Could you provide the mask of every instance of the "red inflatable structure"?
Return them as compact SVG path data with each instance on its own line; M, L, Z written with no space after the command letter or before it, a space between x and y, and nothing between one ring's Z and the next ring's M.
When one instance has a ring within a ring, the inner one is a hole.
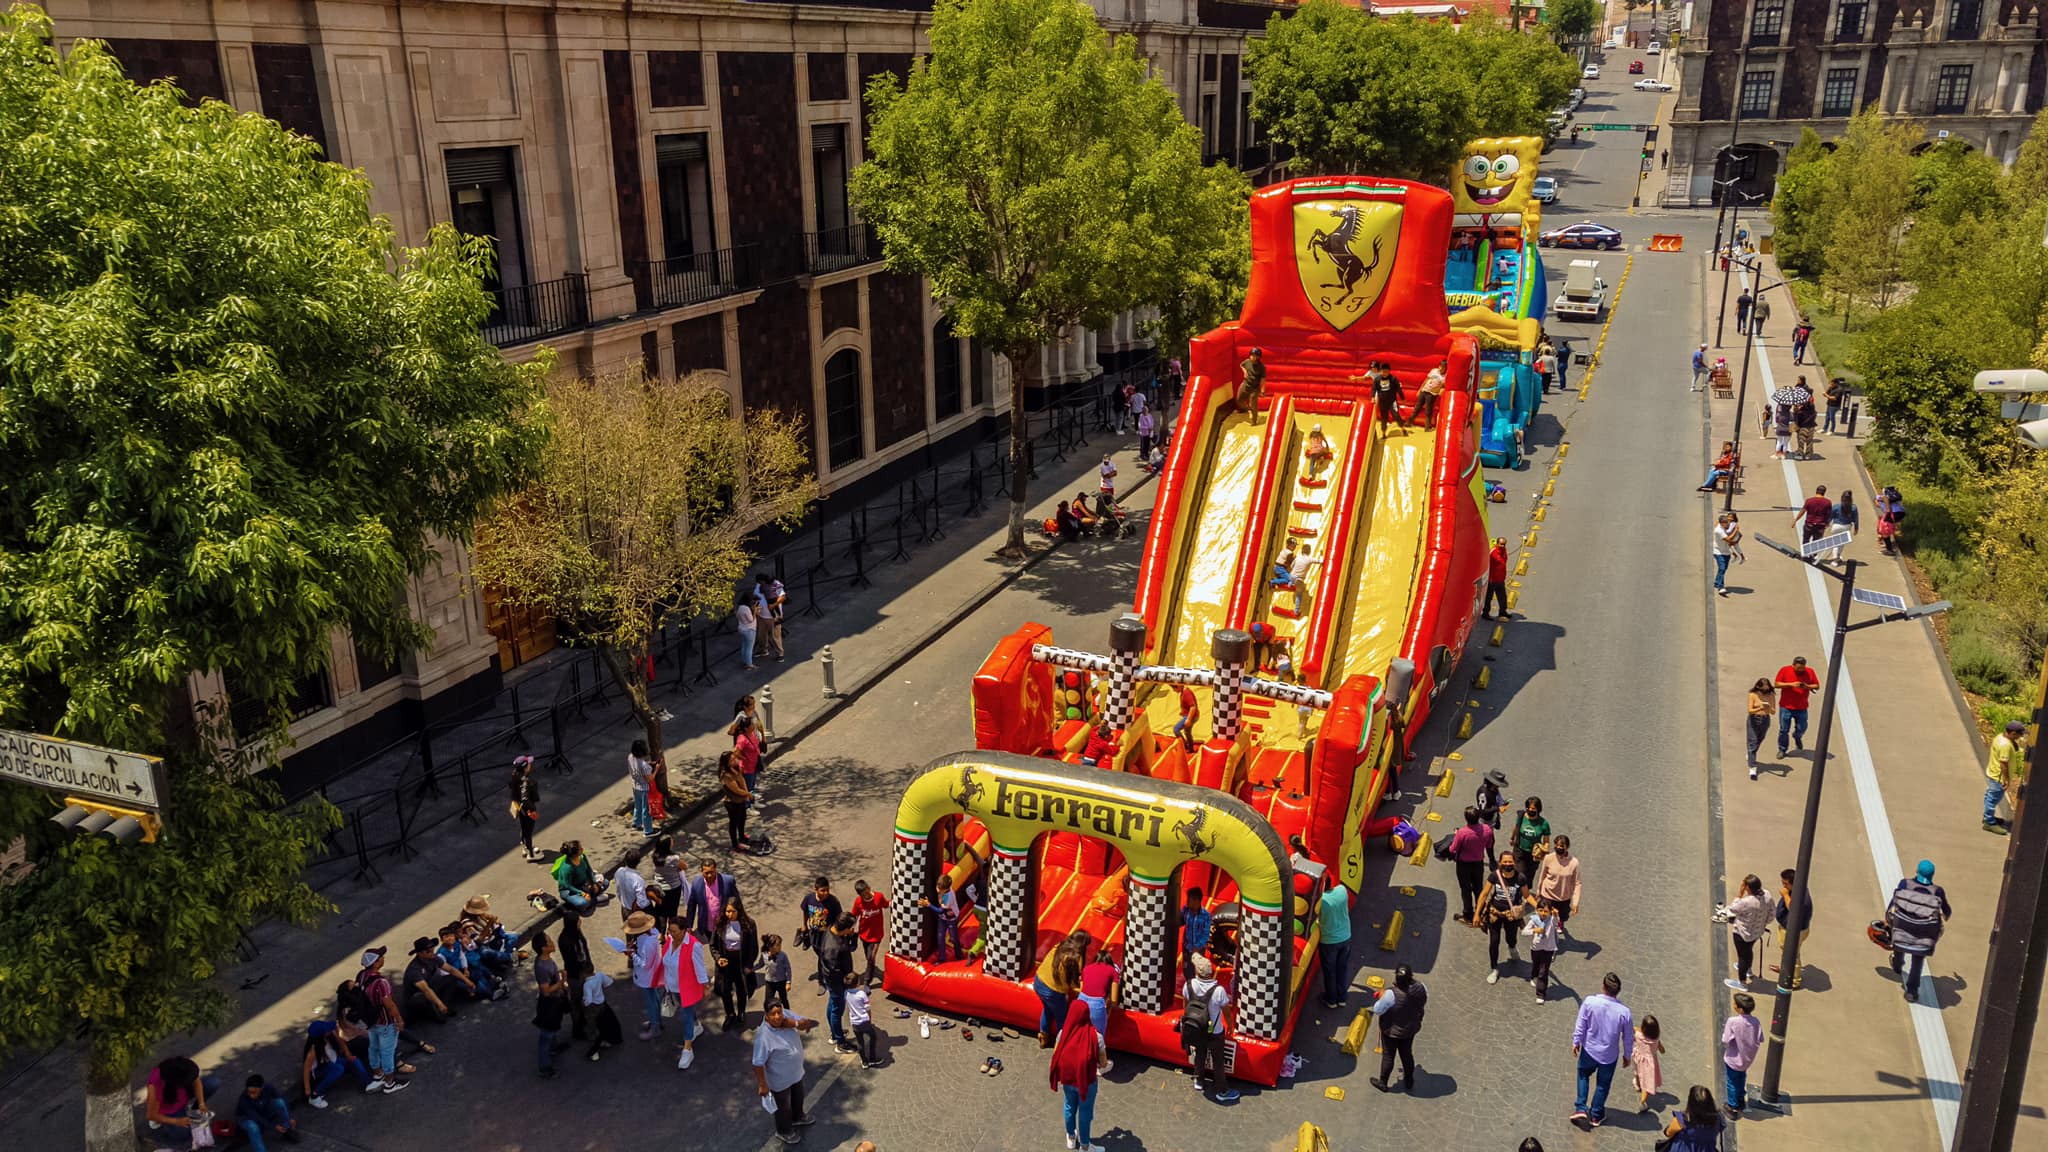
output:
M1108 1034L1113 1047L1180 1063L1181 907L1197 888L1217 927L1209 952L1234 999L1232 1071L1268 1085L1277 1079L1316 954L1318 885L1333 882L1358 892L1371 815L1400 766L1402 734L1422 722L1462 652L1484 584L1487 544L1474 391L1477 345L1448 326L1443 279L1453 211L1449 193L1423 184L1367 178L1313 178L1261 189L1252 200L1253 273L1242 317L1194 341L1188 388L1144 551L1133 612L1114 626L1107 654L1056 646L1049 628L1031 623L999 643L973 682L976 750L937 761L906 791L896 819L893 881L900 913L890 935L885 986L903 997L1033 1030L1041 1021L1034 976L1055 948L1077 930L1121 960L1124 993ZM944 946L936 919L908 911L914 893L932 893L940 876L981 896L966 917L963 957Z

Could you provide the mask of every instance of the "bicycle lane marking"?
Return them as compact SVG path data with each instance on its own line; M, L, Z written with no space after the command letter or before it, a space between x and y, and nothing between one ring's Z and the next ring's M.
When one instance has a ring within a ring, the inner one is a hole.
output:
M1903 876L1898 849L1860 713L1846 654L1836 692L1836 707L1882 901L1887 901ZM1959 1109L1961 1085L1954 1053L1942 1021L1930 973L1923 971L1918 1001L1909 1005L1930 1099L1945 1149L1953 1144ZM1822 574L1809 567L1805 573L1824 658L1831 653L1835 613ZM1790 506L1798 507L1805 489L1793 459L1780 460ZM1751 335L1766 397L1776 390L1775 379L1760 336ZM1740 275L1745 291L1752 281L1746 268Z

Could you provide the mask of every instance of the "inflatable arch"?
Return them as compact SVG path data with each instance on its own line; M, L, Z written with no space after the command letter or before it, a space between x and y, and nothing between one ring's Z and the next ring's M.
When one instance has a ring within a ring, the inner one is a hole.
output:
M895 817L892 881L895 893L931 892L939 864L928 843L932 828L953 812L977 819L990 830L994 847L988 865L983 974L1006 980L1029 980L1033 963L1029 848L1042 832L1068 831L1100 840L1121 852L1128 867L1124 949L1124 1007L1137 1012L1161 1013L1171 1000L1175 973L1174 936L1178 910L1171 906L1172 874L1183 863L1200 860L1229 873L1237 885L1244 916L1240 932L1237 987L1238 1033L1262 1039L1276 1039L1288 1018L1292 962L1286 914L1294 882L1286 848L1269 825L1239 798L1209 787L1102 771L1032 756L986 751L940 758L906 790ZM917 962L936 946L936 927L929 916L894 916L887 949L891 957Z

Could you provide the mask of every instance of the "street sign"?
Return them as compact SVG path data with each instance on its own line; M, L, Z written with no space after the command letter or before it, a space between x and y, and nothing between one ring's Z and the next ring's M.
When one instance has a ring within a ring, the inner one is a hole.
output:
M1602 122L1579 125L1584 131L1612 131L1647 132L1652 129L1654 125L1642 124L1611 123Z
M1856 602L1872 606L1883 610L1896 612L1905 611L1909 606L1903 597L1889 593L1861 588L1854 588L1852 592L1852 599Z
M1800 557L1809 559L1834 548L1845 547L1853 542L1853 535L1848 532L1840 532L1825 536L1801 546Z
M160 759L52 737L0 729L0 779L9 779L74 796L103 800L128 807L156 810L161 807L158 786Z

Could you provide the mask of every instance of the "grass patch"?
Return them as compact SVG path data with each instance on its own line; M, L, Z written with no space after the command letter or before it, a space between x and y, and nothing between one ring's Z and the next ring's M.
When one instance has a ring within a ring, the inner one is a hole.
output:
M1864 444L1863 458L1878 486L1895 485L1905 499L1907 511L1898 539L1920 599L1951 599L1955 610L1934 618L1935 628L1947 651L1951 667L1987 737L2011 719L2025 718L2027 698L2038 670L2029 666L2023 646L1981 594L1985 577L1971 535L1985 511L1982 500L1960 484L1922 482L1878 445Z
M1823 291L1817 281L1797 278L1789 284L1799 311L1815 326L1808 352L1824 366L1828 376L1846 376L1853 384L1861 378L1847 369L1847 361L1861 339L1862 332L1877 313L1859 305L1850 311L1846 332L1839 302Z

